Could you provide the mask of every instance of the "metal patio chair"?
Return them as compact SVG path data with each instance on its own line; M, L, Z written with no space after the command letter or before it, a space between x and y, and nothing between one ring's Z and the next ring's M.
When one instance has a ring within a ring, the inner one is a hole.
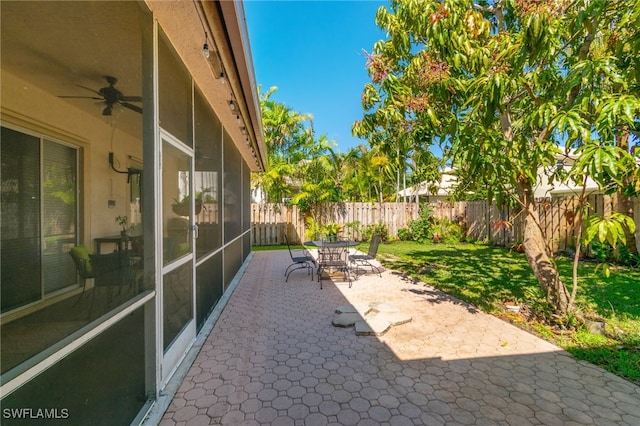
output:
M302 255L294 255L293 251L290 246L286 233L284 237L288 248L291 259L293 263L288 266L286 270L284 275L286 276L285 282L287 282L290 274L294 271L300 269L307 269L311 275L311 279L313 282L313 270L316 264L313 256L305 250Z
M381 239L379 234L373 234L369 245L368 254L357 254L349 255L349 259L350 263L354 264L356 268L356 276L358 271L360 267L369 267L373 271L375 270L377 274L381 277L381 272L380 268L372 263L376 258L378 249Z

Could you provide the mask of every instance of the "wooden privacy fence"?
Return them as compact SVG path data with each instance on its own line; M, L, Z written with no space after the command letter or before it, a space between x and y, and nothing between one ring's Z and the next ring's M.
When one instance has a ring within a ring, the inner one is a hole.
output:
M524 237L524 213L516 209L505 207L499 209L495 204L491 205L486 201L475 201L471 202L438 202L429 204L434 216L463 224L468 238L490 242L495 245L508 246L522 242ZM396 239L398 229L407 227L411 221L419 217L419 204L413 203L325 203L319 209L315 219L319 224L338 223L343 227L342 236L361 241L366 227L382 223L386 224L389 236ZM252 204L252 245L273 245L284 244L285 234L292 244L298 244L307 239L305 222L297 207L277 204ZM539 200L538 212L543 232L550 237L553 251L556 252L574 246L576 234L576 230L573 224L577 203L576 196ZM606 215L612 212L612 200L610 196L598 194L587 197L592 212ZM640 243L640 199L636 198L634 202L635 221L637 226L636 239Z
M342 226L342 236L357 240L362 240L364 232L369 226L374 226L382 223L387 226L388 233L391 238L396 238L399 229L407 227L410 222L418 218L420 206L416 203L326 203L319 206L315 219L320 224L336 223ZM273 245L284 244L284 235L293 244L298 244L307 239L305 219L296 206L290 206L278 204L253 204L252 205L252 245ZM446 218L452 221L459 220L464 213L464 203L449 203L439 202L431 205L435 216L439 218Z
M489 241L494 245L507 247L523 242L525 214L522 210L508 207L499 208L484 201L466 202L465 213L466 236L479 240ZM543 234L550 239L552 253L575 247L575 242L577 235L577 229L574 225L574 220L578 203L578 197L562 197L538 200L538 213ZM600 194L594 194L587 197L590 214L595 213L602 215L611 214L613 208L612 197Z
M415 203L325 203L318 208L315 218L316 222L321 224L336 223L342 226L342 236L361 241L364 231L370 225L386 224L390 236L395 237L399 228L406 227L410 221L418 218L419 206ZM285 233L292 244L298 244L306 239L305 232L306 232L305 217L301 214L296 206L289 206L278 204L252 204L252 245L271 245L284 244Z

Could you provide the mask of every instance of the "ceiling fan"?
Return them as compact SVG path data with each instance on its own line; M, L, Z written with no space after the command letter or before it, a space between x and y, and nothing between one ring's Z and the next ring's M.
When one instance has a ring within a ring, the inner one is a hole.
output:
M109 85L98 90L95 90L84 86L78 85L78 87L88 90L99 96L58 96L61 98L81 98L99 100L104 102L105 106L102 112L102 116L111 116L114 105L118 104L124 107L141 114L143 110L140 106L133 105L129 102L142 102L142 96L125 96L121 91L114 87L118 80L114 77L110 76L104 76L105 79Z

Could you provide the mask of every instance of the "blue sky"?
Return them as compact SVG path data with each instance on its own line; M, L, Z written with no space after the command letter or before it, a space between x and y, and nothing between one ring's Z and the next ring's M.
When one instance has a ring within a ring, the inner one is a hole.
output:
M257 83L262 86L263 94L272 86L278 86L271 99L285 104L294 111L313 114L314 120L314 129L317 135L325 134L338 144L338 149L343 153L359 143L368 144L351 136L351 127L354 121L361 119L363 115L360 99L363 87L369 80L365 67L366 59L362 49L371 52L376 41L385 38L385 33L376 26L374 21L375 13L380 5L386 4L385 0L318 1L244 0L244 7Z

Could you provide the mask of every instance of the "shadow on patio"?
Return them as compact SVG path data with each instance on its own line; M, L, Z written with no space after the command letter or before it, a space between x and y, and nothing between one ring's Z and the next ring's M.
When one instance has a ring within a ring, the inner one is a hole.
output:
M290 260L287 251L256 251L243 276L164 415L162 425L187 424L289 424L294 425L455 424L640 424L640 388L601 369L575 360L561 349L430 287L408 281L392 271L362 276L349 288L348 283L325 281L324 289L303 270L294 273L286 284L283 274ZM336 307L347 305L367 305L375 302L392 304L413 318L411 322L393 327L382 336L357 336L353 328L337 328L332 325Z

